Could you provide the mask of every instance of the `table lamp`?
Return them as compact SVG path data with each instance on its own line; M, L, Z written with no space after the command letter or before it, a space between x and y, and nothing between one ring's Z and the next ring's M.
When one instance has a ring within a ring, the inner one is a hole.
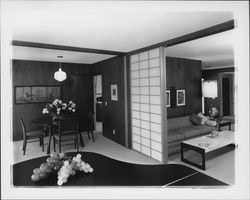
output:
M218 97L218 88L217 81L215 80L205 80L207 81L202 81L202 96L205 98L209 98L214 99ZM208 107L208 111L209 110L213 107L212 103L214 102L210 101L210 103Z

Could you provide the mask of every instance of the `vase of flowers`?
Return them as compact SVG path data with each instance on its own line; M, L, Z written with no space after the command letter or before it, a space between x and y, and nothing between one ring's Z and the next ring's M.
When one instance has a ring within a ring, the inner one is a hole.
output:
M53 122L61 118L63 118L63 116L71 114L76 112L76 104L71 100L70 99L69 103L63 103L62 100L56 99L51 103L47 104L46 104L42 111L43 114L50 114L52 117Z

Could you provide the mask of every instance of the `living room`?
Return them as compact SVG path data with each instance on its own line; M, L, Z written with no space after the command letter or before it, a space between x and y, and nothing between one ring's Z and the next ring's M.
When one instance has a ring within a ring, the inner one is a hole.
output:
M10 12L7 17L16 12L20 14L18 18L14 14L11 21L14 26L7 30L14 32L6 37L7 31L3 34L5 38L4 43L7 47L4 53L2 84L2 105L8 104L11 108L11 112L7 111L2 106L2 112L7 123L2 123L2 128L10 134L2 136L2 143L5 137L12 139L7 149L15 155L11 159L15 163L46 155L37 144L28 144L25 156L22 151L22 131L19 119L24 118L25 124L29 127L34 126L33 120L43 117L42 111L46 103L17 103L16 94L18 87L51 87L60 87L60 96L64 103L72 100L76 102L82 112L94 112L93 78L89 79L79 83L79 77L102 75L102 104L105 109L104 116L102 120L102 130L94 133L95 141L89 140L85 134L84 138L85 145L80 151L92 150L102 154L101 149L106 149L107 155L127 162L150 163L168 163L176 161L190 167L191 165L180 162L180 140L176 148L179 152L173 156L169 154L169 135L166 131L169 127L169 121L176 117L190 116L199 112L209 114L210 108L215 107L219 109L219 116L226 120L230 120L231 131L241 132L245 127L244 120L240 120L238 105L240 101L245 102L238 91L241 85L238 79L245 75L242 71L241 62L247 59L239 57L237 42L234 43L233 64L218 68L205 69L204 60L184 56L180 54L181 50L176 50L179 54L170 54L171 50L178 47L187 52L184 47L186 43L201 40L207 37L232 31L236 31L236 35L242 33L237 12L233 13L230 6L230 12L215 12L168 13L163 11L158 13L160 5L146 3L143 7L130 11L131 5L125 4L123 9L110 4L101 4L108 12L104 12L100 5L87 3L88 10L81 17L74 4L59 4L55 3L38 5L26 3L22 4L12 4L6 5ZM234 75L234 83L238 98L232 100L231 96L236 97L236 91L231 92L230 100L233 104L228 114L224 114L221 89L222 74L228 77L228 72ZM202 80L217 80L217 97L210 99L202 96ZM231 165L235 165L234 152L238 152L238 148L221 155L227 158L225 164L221 168L227 167L228 161ZM54 79L54 74L60 66L67 75L67 79L60 83ZM137 85L133 85L132 81L137 75L136 64L142 66L142 70L138 70L139 82L139 93L135 93ZM72 12L71 20L63 17L68 5ZM233 185L237 183L232 175L228 184ZM184 63L190 67L186 70L178 63ZM115 146L117 144L121 145L119 150L114 150L111 144ZM232 170L237 179L237 171L232 166L228 171ZM171 70L169 67L168 62L176 63ZM136 24L140 24L141 28L136 34ZM103 139L101 146L97 147L99 138ZM181 20L186 29L178 27ZM207 162L207 169L204 173L208 172L211 163ZM57 7L61 8L57 14L53 13ZM102 24L97 22L106 16ZM83 23L81 30L77 29L80 23ZM126 150L130 152L123 157L122 155ZM221 173L220 169L214 169L217 174ZM85 125L86 120L82 120L81 126ZM121 17L115 21L113 16ZM204 31L212 30L215 32L208 33ZM221 128L228 130L229 125ZM26 20L32 16L35 20ZM166 23L170 28L163 28ZM149 6L153 6L148 14ZM75 20L76 27L71 24ZM235 29L235 21L237 21L237 29ZM83 106L78 102L85 102ZM49 146L46 140L45 147ZM137 117L140 112L139 122ZM20 21L26 21L22 25ZM8 67L11 59L11 67ZM219 157L215 157L216 163ZM115 155L114 151L120 152ZM135 133L133 127L137 128ZM73 15L74 11L77 15Z

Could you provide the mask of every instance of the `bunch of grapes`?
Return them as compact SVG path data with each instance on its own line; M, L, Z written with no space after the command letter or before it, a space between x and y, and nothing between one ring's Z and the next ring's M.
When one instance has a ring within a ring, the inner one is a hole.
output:
M76 170L83 171L86 173L90 172L91 173L93 172L93 168L87 163L81 160L81 154L77 154L77 156L75 157L73 157L72 161L68 160L64 161L64 163L63 165L58 172L58 179L57 184L61 186L62 184L67 182L68 177L71 175L75 175L76 171Z
M51 154L49 158L47 158L46 163L42 163L39 168L35 168L31 177L32 182L33 181L37 181L46 179L50 173L51 174L54 171L58 171L61 167L63 164L63 163L62 159L65 158L64 152L59 154L55 153L56 154Z
M81 160L81 154L79 154L71 159L67 157L64 153L54 153L56 154L51 154L49 158L47 158L46 163L42 163L39 168L35 168L31 177L32 182L33 181L37 181L47 179L48 175L55 171L58 172L58 179L57 184L61 186L62 184L67 182L67 180L70 175L74 175L76 174L76 170L83 171L86 173L91 173L93 172L93 168L87 163Z

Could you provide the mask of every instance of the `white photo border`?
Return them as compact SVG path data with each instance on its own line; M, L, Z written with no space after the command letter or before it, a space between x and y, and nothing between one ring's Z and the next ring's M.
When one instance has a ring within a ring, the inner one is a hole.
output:
M176 105L179 106L185 106L186 105L185 102L186 104L185 99L185 89L180 89L182 90L176 90ZM183 98L182 102L179 102L179 94L178 96L179 92L181 94L182 93L183 94Z
M117 84L111 84L111 101L118 101L118 90L117 87L118 89Z
M166 107L170 107L171 105L170 98L171 100L170 95L171 95L170 90L166 90Z

